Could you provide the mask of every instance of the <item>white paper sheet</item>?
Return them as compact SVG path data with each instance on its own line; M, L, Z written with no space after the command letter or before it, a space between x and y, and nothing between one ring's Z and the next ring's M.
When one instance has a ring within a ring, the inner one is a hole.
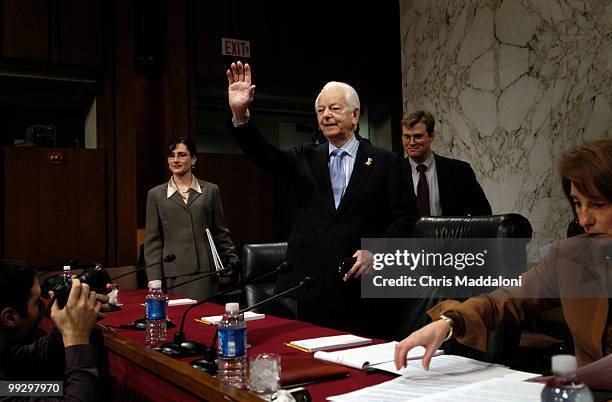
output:
M221 315L216 315L218 316L213 316L201 317L199 321L203 321L208 324L215 325L216 325L222 320L223 316ZM265 314L256 313L252 312L248 312L244 313L244 317L245 321L250 321L254 320L263 319L265 318Z
M197 303L197 300L192 299L188 298L182 298L180 299L169 300L168 302L168 306L172 307L173 306L188 305Z
M347 347L371 343L371 339L348 334L340 335L298 340L290 341L289 343L306 350L314 352L329 349L343 347Z
M417 381L408 378L398 377L398 378L370 387L364 388L360 390L345 394L336 396L328 397L327 400L338 402L397 402L409 400L450 389L453 389L466 384L458 381L448 380L442 381L435 377L430 379L423 378Z
M396 372L393 362L376 367L391 372L402 374L402 377L380 384L342 395L329 397L328 400L343 402L358 402L405 401L424 396L431 396L436 393L466 385L496 378L510 379L516 381L522 381L534 377L535 374L517 371L501 366L478 361L459 356L443 355L433 358L430 367L430 371L426 371L422 368L421 361L409 362L408 367Z
M544 384L517 381L505 379L495 378L467 385L435 394L414 399L415 402L472 402L476 401L481 402L539 402L541 399L541 394Z
M366 364L373 366L377 369L381 369L383 365L387 368L388 365L383 362L387 362L394 367L393 361L394 359L395 346L398 342L393 341L386 343L332 352L327 352L321 351L314 354L315 358L339 364L358 369L363 369ZM421 359L425 352L425 348L418 346L409 351L408 360ZM440 349L435 355L443 353Z

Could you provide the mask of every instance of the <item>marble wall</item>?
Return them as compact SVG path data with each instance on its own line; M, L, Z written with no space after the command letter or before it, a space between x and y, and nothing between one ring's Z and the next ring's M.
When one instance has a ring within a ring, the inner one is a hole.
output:
M612 0L400 0L404 112L424 107L436 115L438 137L433 146L435 152L470 162L492 205L494 213L518 212L529 218L539 239L551 239L563 236L571 215L562 193L556 167L559 156L569 147L597 138L612 137Z

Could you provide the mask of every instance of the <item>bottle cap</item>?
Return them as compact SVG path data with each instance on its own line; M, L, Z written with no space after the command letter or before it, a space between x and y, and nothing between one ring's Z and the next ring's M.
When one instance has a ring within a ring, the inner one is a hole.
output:
M66 266L63 266L63 271L70 271L71 269L72 268L68 265L64 265Z
M162 285L161 280L153 280L149 282L149 288L152 289L161 289Z
M226 312L231 313L235 313L239 311L239 303L232 302L234 303L226 303L225 310Z
M552 373L562 375L567 375L575 373L577 366L576 360L575 356L571 355L556 355L552 357Z

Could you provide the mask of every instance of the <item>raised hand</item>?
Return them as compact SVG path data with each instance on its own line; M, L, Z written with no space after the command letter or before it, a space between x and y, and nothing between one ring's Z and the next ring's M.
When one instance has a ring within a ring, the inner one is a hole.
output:
M248 63L243 65L240 60L236 63L232 63L230 67L226 72L228 80L228 101L236 124L241 124L247 122L250 116L248 108L252 101L254 96L255 86L251 84L251 70Z
M406 366L408 352L413 348L417 346L421 346L425 347L426 351L422 360L423 368L429 370L430 363L434 353L437 351L449 332L450 328L449 324L443 320L439 320L433 322L413 333L396 345L395 350L395 365L398 370Z

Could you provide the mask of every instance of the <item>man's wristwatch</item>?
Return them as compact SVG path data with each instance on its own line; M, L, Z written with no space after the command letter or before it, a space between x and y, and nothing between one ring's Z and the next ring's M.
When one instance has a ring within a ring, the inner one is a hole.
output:
M449 332L445 339L444 338L443 342L450 340L452 338L454 329L454 323L452 319L443 314L442 313L439 317L439 320L442 320L448 323L450 328Z

